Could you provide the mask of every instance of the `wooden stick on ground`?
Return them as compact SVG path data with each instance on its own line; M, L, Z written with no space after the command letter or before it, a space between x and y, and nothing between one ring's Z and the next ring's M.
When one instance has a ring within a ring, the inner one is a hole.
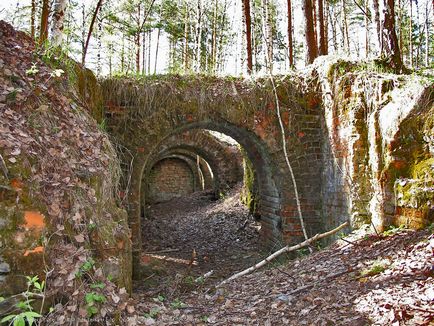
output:
M226 284L231 281L248 274L262 267L280 255L286 252L291 252L307 246L316 241L334 234L348 225L347 221L336 228L327 232L321 234L317 234L311 238L308 239L296 245L292 246L287 245L274 253L255 265L250 267L247 269L231 276L217 285L216 288L218 288Z

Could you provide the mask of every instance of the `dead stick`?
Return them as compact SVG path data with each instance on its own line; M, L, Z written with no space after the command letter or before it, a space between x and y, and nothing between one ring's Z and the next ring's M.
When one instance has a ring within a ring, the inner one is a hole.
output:
M348 222L345 222L338 227L330 231L326 232L322 234L317 234L311 238L308 239L296 245L292 246L287 245L274 253L255 265L245 270L233 275L227 279L223 281L216 286L217 288L222 286L227 283L240 277L248 274L262 267L277 257L286 252L291 252L299 249L309 245L314 242L322 238L324 238L334 234L348 225Z
M155 251L145 252L142 254L156 254L165 253L176 252L180 250L178 249L162 249L164 250Z

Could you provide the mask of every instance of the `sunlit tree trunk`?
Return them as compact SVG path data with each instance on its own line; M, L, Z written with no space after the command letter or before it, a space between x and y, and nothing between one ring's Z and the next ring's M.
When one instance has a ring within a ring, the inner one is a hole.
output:
M102 72L102 29L102 20L100 19L98 19L98 24L97 43L97 75L100 75Z
M337 53L338 51L337 31L336 22L337 20L332 15L332 11L330 5L328 8L328 14L331 27L332 36L333 46L334 52Z
M364 6L365 8L364 22L365 26L365 58L367 58L369 57L370 47L369 38L370 40L369 29L369 22L368 11L369 13L368 4L368 0L365 0Z
M42 9L40 26L39 39L39 44L42 44L47 40L48 36L48 23L49 15L50 11L49 0L43 0L42 5Z
M341 20L343 35L342 34L343 42L343 46L344 52L348 54L350 49L349 36L348 26L347 17L347 12L345 0L342 0L341 3Z
M244 16L245 24L246 39L246 43L247 49L246 48L247 62L247 71L250 75L251 74L253 69L252 50L252 33L251 28L252 24L251 23L250 4L250 0L242 0Z
M271 74L273 70L273 39L272 24L269 9L270 11L268 0L262 0L263 20L264 32L264 36L266 45L265 50L265 59L267 72Z
M148 32L148 50L147 54L148 58L147 63L147 69L149 76L151 73L151 54L152 36L152 32L151 28Z
M215 73L216 61L216 57L217 47L216 49L217 41L217 30L218 26L217 26L218 6L218 1L214 0L213 20L212 25L212 29L211 50L211 69L213 73ZM224 28L223 25L222 28Z
M291 0L287 0L287 16L288 22L287 26L288 40L288 47L289 65L290 67L294 67L293 43L292 18L292 4Z
M217 60L218 64L217 66L219 67L223 67L224 55L224 51L223 42L224 34L223 30L220 33L220 35L217 48L218 53L216 53ZM225 14L222 14L221 22L220 23L223 29L226 23L227 18ZM224 0L223 11L221 12L226 13L228 8L228 4L227 0Z
M63 36L64 22L65 12L68 1L66 0L56 0L54 3L54 7L52 20L51 37L51 44L56 47L61 45L63 40Z
M409 57L410 67L413 67L413 26L412 22L413 14L412 0L410 0L410 4L409 23Z
M141 43L140 44L141 36L141 29L140 31L141 25L141 7L140 2L137 8L137 21L136 19L137 30L134 35L135 51L135 59L136 73L139 74L140 72L140 59L141 59L140 55Z
M92 17L91 24L90 24L86 40L83 50L82 55L82 65L84 65L89 44L93 29L94 25L96 19L103 2L103 0L98 0L98 2L95 9ZM83 7L83 25L85 22L85 13L84 4Z
M145 66L146 68L146 33L144 30L142 33L142 74L145 75L146 73Z
M31 3L31 35L32 39L35 39L36 35L35 29L36 11L36 0L32 0Z
M202 27L202 0L197 0L197 10L196 31L195 53L196 57L196 72L199 72L201 68L201 55Z
M384 0L384 11L383 32L384 36L383 37L384 49L387 55L391 60L390 62L393 68L398 71L402 71L403 67L399 46L398 38L397 37L395 27L395 11L394 0Z
M318 57L318 50L315 38L314 25L312 11L312 0L303 0L303 8L305 24L304 23L305 31L305 38L306 58L306 62L310 64Z
M156 74L158 58L159 47L160 41L161 28L159 26L157 34L156 49L155 54L154 71L154 75Z
M185 73L189 69L188 65L189 65L188 59L189 55L189 45L188 47L189 30L190 25L189 18L189 9L187 0L184 0L184 6L185 10L184 17L184 41L183 60L183 64Z
M378 50L379 53L381 54L383 50L382 47L382 31L380 19L379 2L379 0L372 0L374 15L374 22L377 34Z
M425 9L425 52L425 66L428 67L429 67L430 64L429 59L429 39L430 35L429 24L429 10L428 8L429 4L427 1Z
M314 30L315 42L318 49L318 38L319 40L318 33L318 28L317 23L318 25L317 15L316 0L313 0L311 1L312 5L313 25ZM319 53L319 48L318 51Z
M327 55L328 53L327 45L325 28L324 19L324 15L323 0L318 0L318 11L319 31L319 54L322 55Z

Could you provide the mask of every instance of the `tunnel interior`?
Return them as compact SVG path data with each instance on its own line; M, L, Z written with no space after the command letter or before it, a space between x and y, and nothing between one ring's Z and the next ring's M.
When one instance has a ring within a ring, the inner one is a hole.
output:
M176 274L189 269L189 273L198 277L212 270L217 270L215 278L221 278L262 258L265 239L269 236L269 217L267 211L266 197L273 194L277 197L267 154L253 135L233 127L213 125L208 125L182 127L168 135L154 148L143 167L141 186L141 220L143 253L140 259L145 272L141 279L156 275ZM152 288L155 280L159 277L151 277L148 286ZM279 232L279 223L274 223L273 227Z

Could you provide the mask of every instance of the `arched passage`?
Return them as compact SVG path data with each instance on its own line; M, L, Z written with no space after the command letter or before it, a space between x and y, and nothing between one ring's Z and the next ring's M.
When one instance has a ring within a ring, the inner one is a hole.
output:
M188 145L179 145L173 148L166 148L164 145L167 139L180 134L189 130L205 129L217 131L233 138L243 147L245 152L252 164L257 178L258 192L258 213L261 217L261 223L263 223L263 232L262 236L265 242L272 243L281 242L281 233L282 221L278 214L280 207L280 197L278 188L276 184L279 179L276 175L278 172L275 168L267 148L265 144L254 134L227 123L216 123L208 121L198 123L191 123L180 126L168 134L154 148L150 153L147 161L142 163L141 172L141 178L147 172L154 163L153 157L157 157L168 150L180 149L189 150L199 154L213 166L216 164L211 156L204 149L192 147ZM140 187L139 192L145 190ZM136 221L137 225L140 225L140 221ZM216 174L218 179L218 171Z
M103 84L104 94L106 101L108 128L129 151L132 155L127 157L124 164L130 172L124 183L128 186L127 201L134 250L137 255L141 250L140 209L141 179L146 166L158 152L160 147L167 138L191 130L213 130L228 135L240 143L254 166L258 181L259 203L259 210L262 216L263 241L269 244L297 242L302 236L293 186L286 164L286 158L291 163L296 179L301 207L309 236L321 230L321 206L322 140L321 99L317 95L309 93L287 80L280 80L275 84L279 99L282 120L286 133L286 146L289 158L284 157L280 127L276 114L275 97L270 83L266 81L251 82L251 81L215 78L207 79L175 76L154 80L146 80L139 82L131 80L106 80Z

